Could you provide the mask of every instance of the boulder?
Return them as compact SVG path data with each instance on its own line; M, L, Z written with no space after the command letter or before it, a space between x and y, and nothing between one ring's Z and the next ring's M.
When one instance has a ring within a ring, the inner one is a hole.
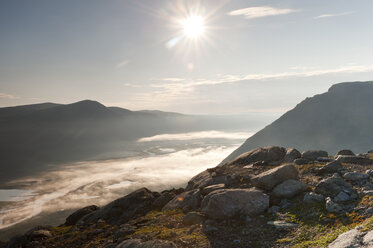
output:
M218 174L212 170L206 170L193 177L188 183L187 188L186 186L186 191L189 191L195 189L203 188L207 186L218 184L225 184L227 181L227 176Z
M335 159L327 157L319 157L315 160L318 162L323 163L328 163L334 161Z
M202 224L206 218L204 214L197 212L188 212L183 218L183 224L185 225L189 225Z
M306 203L319 203L324 201L325 200L323 196L315 193L313 192L309 192L305 194L303 200Z
M266 147L254 149L242 154L227 164L230 165L246 165L254 163L259 161L263 161L266 163L276 162L281 161L284 157L286 153L286 149L283 147L273 146L270 146Z
M301 153L297 150L294 148L288 148L286 151L286 153L283 159L283 162L292 162L297 159L301 157Z
M302 158L307 159L313 161L318 159L316 158L323 157L328 157L328 153L326 151L318 150L307 150L309 151L304 151L302 154Z
M356 229L353 229L351 230L340 235L339 235L337 239L330 244L329 244L328 248L355 248L362 247L360 242L362 237L364 233L363 233Z
M143 242L139 239L129 239L122 242L114 248L177 248L177 246L172 242L160 240L152 240Z
M95 205L91 205L78 210L74 212L66 218L66 220L64 224L65 226L69 226L74 225L80 220L84 217L88 215L93 213L99 209L100 208Z
M368 231L364 236L363 239L363 243L364 245L369 247L373 247L373 230Z
M315 192L324 196L328 196L333 197L337 196L341 191L343 191L348 194L352 197L356 197L356 193L354 189L337 174L335 174L331 177L329 177L323 180L318 183L315 189Z
M298 170L291 164L286 164L281 166L280 166L264 172L256 176L251 179L253 185L256 187L267 190L271 190L273 188L277 185L287 180L292 179L297 179L298 177Z
M295 159L293 162L298 165L302 165L309 164L311 161L307 159L303 158L297 158L299 159Z
M175 196L176 195L174 191L163 191L160 196L153 202L152 207L155 209L159 209L159 210L163 208L166 204L172 200Z
M346 180L353 181L357 181L361 180L366 179L369 177L367 174L365 174L358 172L348 172L344 174L343 177Z
M308 190L309 188L310 187L306 184L302 182L292 179L291 179L283 182L275 187L272 192L272 195L279 198L292 198L298 194Z
M240 215L254 215L262 213L269 207L269 196L256 189L252 188L250 189L223 189L214 191L209 194L203 199L202 204L202 212L204 213L209 217L215 219L225 219Z
M359 156L341 155L337 157L337 160L341 162L341 163L356 164L363 164L363 165L367 164L371 164L372 162L372 160L366 157L360 156Z
M338 151L338 153L336 155L336 157L340 155L344 155L355 156L355 155L352 151L347 149L345 149Z
M86 220L89 222L92 221L96 221L101 219L105 221L110 224L122 224L135 217L144 215L151 210L152 204L155 199L155 194L144 187L129 194L110 203L98 210Z
M206 187L201 190L202 195L204 196L212 192L213 191L220 189L224 189L225 188L225 184L214 184L216 185L211 185Z
M335 173L341 170L342 168L341 163L338 161L335 160L325 165L317 171L319 174L330 173Z
M181 209L189 211L191 210L195 210L199 208L202 199L202 195L199 189L196 190L193 190L184 192L176 196L163 207L162 210L165 211L175 209Z

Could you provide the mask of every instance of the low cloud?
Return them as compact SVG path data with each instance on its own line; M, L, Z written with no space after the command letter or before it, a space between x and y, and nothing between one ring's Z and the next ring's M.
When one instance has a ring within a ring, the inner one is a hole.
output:
M325 14L314 17L316 19L328 18L342 16L349 15L355 12L352 11L348 11L350 12L334 13Z
M261 6L257 7L252 7L240 9L235 10L228 13L229 15L234 16L242 16L246 19L252 19L265 17L270 16L284 15L299 11L300 10L281 8L276 8L268 6Z
M90 204L102 205L127 194L134 190L143 187L158 191L175 187L183 187L191 177L208 168L215 166L234 150L243 139L248 137L242 137L242 140L210 145L200 145L200 142L192 148L185 149L185 142L179 146L173 145L173 150L168 147L151 146L142 151L142 158L134 159L120 159L104 161L95 161L83 162L67 165L34 178L17 182L23 186L29 181L34 183L27 188L37 195L14 205L0 210L0 229L12 226L27 220L42 213L53 212L83 207ZM159 150L157 156L153 150ZM147 157L143 153L151 155Z
M161 141L182 140L206 139L245 139L253 135L253 133L243 132L231 132L211 131L206 131L202 132L191 132L187 133L171 134L165 134L148 137L142 138L137 141L141 142Z

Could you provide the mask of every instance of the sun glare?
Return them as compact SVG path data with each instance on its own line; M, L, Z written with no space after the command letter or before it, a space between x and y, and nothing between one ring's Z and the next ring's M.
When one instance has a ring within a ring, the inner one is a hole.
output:
M204 25L203 18L200 16L192 16L188 18L183 22L184 29L184 33L187 37L192 38L197 38L201 36L203 34L204 30Z

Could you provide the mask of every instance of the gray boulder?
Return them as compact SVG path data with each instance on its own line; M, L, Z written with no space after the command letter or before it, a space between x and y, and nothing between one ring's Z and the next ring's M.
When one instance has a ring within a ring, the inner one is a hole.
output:
M126 222L136 216L140 216L145 214L151 210L152 203L155 199L155 194L144 187L129 194L110 203L98 210L86 220L89 222L92 221L96 221L100 219L105 221L110 224L121 224Z
M190 211L191 210L195 210L199 208L201 203L202 197L202 196L201 192L197 189L198 190L193 190L184 192L176 196L170 201L162 208L162 211L177 209L177 208Z
M209 217L215 219L225 219L233 217L239 215L254 215L262 213L268 209L269 205L269 196L256 189L252 188L250 189L225 189L217 190L212 192L203 199L202 204L202 212L204 213Z
M266 147L254 149L242 154L227 164L230 165L246 165L254 163L259 161L263 161L266 163L276 162L280 161L284 158L286 153L286 149L283 147L273 146L270 146Z
M204 196L212 192L213 191L220 189L224 189L225 188L225 184L214 184L216 185L211 185L206 187L201 190L202 195Z
M344 174L343 177L346 180L353 181L357 181L361 180L366 179L369 177L367 174L365 174L358 172L348 172Z
M195 189L203 188L212 185L219 184L223 184L227 183L227 177L224 175L217 174L216 172L211 172L211 170L206 170L193 177L188 183L187 188L186 186L186 191L189 191Z
M309 151L304 151L302 154L302 158L310 160L317 160L317 158L322 157L328 157L328 153L326 151L318 150L307 150Z
M253 185L256 187L267 190L271 190L273 188L277 185L287 180L292 179L297 179L299 174L297 169L291 164L286 164L281 166L280 166L264 172L256 176L251 179Z
M360 156L359 156L341 155L337 157L337 160L341 162L341 163L356 164L363 164L363 165L367 164L371 164L372 162L372 160L366 157Z
M362 247L360 242L363 235L363 233L356 229L353 229L340 235L338 237L335 241L330 244L329 244L328 248L355 248Z
M336 155L336 157L340 155L344 155L355 156L355 155L352 151L347 149L345 149L338 151L338 153Z
M319 175L320 174L327 173L335 173L341 170L342 168L341 163L338 161L335 160L327 164L318 170Z
M286 153L283 159L283 162L292 162L297 159L301 157L301 153L297 150L294 148L288 148L286 151Z
M298 194L308 190L309 188L310 187L306 184L302 182L292 179L291 179L283 182L275 187L272 192L272 195L279 198L292 198Z
M318 183L315 189L315 192L324 196L328 196L333 197L337 196L341 191L343 191L352 197L356 197L356 193L354 189L337 174L335 174L331 177L329 177L325 179Z
M88 215L93 213L99 209L96 205L91 205L78 210L74 212L66 218L66 220L64 224L65 226L69 226L74 225L80 220L84 217Z
M317 194L313 192L309 192L305 194L303 200L306 203L319 203L324 201L326 199L321 195Z
M333 201L339 203L343 202L347 202L347 201L351 200L351 196L348 194L342 191L338 194L338 195L333 198Z
M177 246L172 242L160 240L152 240L144 242L143 242L139 239L129 239L122 242L114 248L177 248Z
M298 165L302 165L309 164L311 161L307 159L303 158L297 158L299 159L295 159L293 162Z

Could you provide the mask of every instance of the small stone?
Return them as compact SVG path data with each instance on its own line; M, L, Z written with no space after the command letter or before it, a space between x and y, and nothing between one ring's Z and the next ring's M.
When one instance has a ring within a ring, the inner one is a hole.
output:
M372 216L373 212L373 207L371 207L367 209L366 212L367 214L371 214Z
M342 209L340 205L332 201L330 197L327 197L326 200L326 210L329 212L334 213L338 213L342 211Z
M283 221L268 221L267 223L268 225L272 225L276 227L276 229L289 229L297 227L298 225L294 223L290 223Z
M202 229L202 231L208 233L218 231L218 228L214 226L208 225L204 225Z
M365 175L366 173L369 177L373 176L373 169L369 169L367 171L366 169Z
M306 203L319 203L324 201L325 200L323 196L319 194L317 194L313 192L309 192L305 194L303 200Z
M351 197L347 194L345 192L341 191L336 197L334 197L333 201L336 202L345 202L351 200Z

